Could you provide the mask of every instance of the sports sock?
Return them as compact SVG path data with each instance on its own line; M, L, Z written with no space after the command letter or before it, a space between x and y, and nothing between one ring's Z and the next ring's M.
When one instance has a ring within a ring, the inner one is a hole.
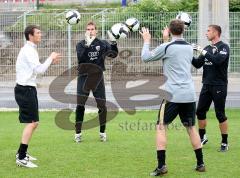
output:
M100 132L103 133L104 133L106 128L106 119L107 115L106 117L107 111L107 110L105 106L101 108L100 107L98 113L99 115ZM99 102L100 101L96 102L99 103Z
M82 133L81 132L82 124L84 119L85 107L82 105L78 104L76 108L75 124L75 130L76 134ZM80 98L78 97L78 100L82 98ZM81 101L78 101L79 102L81 103Z
M106 125L101 125L100 128L100 133L104 133L106 128Z
M26 157L26 153L28 148L28 145L27 144L23 144L21 143L18 150L19 156L19 158L20 160L25 158Z
M199 134L201 139L203 139L204 135L206 134L206 130L204 129L199 129Z
M194 150L197 160L197 165L199 165L204 164L203 159L203 157L202 148L200 148L195 150Z
M165 165L165 156L166 158L165 154L166 150L157 150L157 154L158 164L158 168L162 168L163 165Z
M79 122L75 124L75 130L76 134L80 134L81 133L82 123L83 122Z
M222 134L222 143L226 143L227 144L228 143L227 138L228 138L228 134Z

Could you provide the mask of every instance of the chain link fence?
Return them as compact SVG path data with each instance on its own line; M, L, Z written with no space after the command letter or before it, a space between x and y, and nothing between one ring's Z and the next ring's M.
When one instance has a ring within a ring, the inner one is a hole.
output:
M49 56L52 51L60 52L63 56L60 64L56 65L52 65L50 69L42 76L38 77L39 84L48 86L50 81L55 77L60 75L65 71L77 65L77 59L75 47L78 42L84 38L86 23L92 20L97 23L98 33L98 38L107 39L107 30L109 30L113 24L123 22L130 17L134 17L140 20L142 26L149 27L152 37L152 49L161 43L162 43L161 34L162 29L168 24L170 20L176 17L176 13L125 13L123 14L107 10L96 13L82 13L79 24L71 26L66 23L65 16L66 11L59 11L55 11L50 13L37 12L11 13L0 13L0 86L6 88L15 86L15 63L20 49L25 43L23 32L24 28L30 24L40 25L43 34L42 41L38 47L39 56L42 62ZM119 65L118 70L118 75L157 76L162 74L162 65L161 61L157 61L149 63L143 63L140 58L143 42L138 32L131 32L126 39L119 40L118 43L120 54L116 59L110 60L106 60L106 69L105 74L106 82L109 82L111 78L112 70L113 65ZM230 40L231 55L229 71L231 73L240 73L240 13L234 13L230 13ZM199 38L205 38L205 36L201 37L198 36L198 13L189 13L192 17L192 23L185 33L185 39L190 43L197 43ZM200 76L201 72L193 68L192 72L194 76ZM70 92L75 93L76 85L75 82L69 89ZM123 63L127 67L123 70ZM44 91L43 92L48 93L48 91Z
M40 44L38 48L41 60L44 61L52 51L62 52L63 59L60 65L52 66L50 70L43 75L48 76L56 76L61 74L65 70L72 66L76 65L77 61L75 49L76 44L81 40L84 39L85 26L88 21L93 20L98 24L98 36L103 39L106 39L106 31L115 23L122 22L129 17L137 17L141 22L142 26L146 26L149 27L152 35L152 47L155 47L162 42L161 39L161 31L169 22L172 19L176 16L176 13L151 13L121 14L111 12L103 11L99 13L87 13L81 14L81 21L78 25L70 26L65 22L65 12L46 13L34 12L19 14L8 14L1 13L0 16L1 21L0 30L0 81L9 80L9 79L14 80L15 72L15 64L18 52L24 44L24 40L23 31L26 26L30 24L36 24L41 27L43 34L42 42ZM128 65L128 71L135 72L139 72L152 74L157 73L157 74L161 73L161 61L159 61L148 64L141 62L140 57L142 45L142 40L138 32L130 33L127 39L118 41L119 51L131 50L131 54L128 58L123 60L120 55L116 60L118 61L122 61ZM231 49L230 72L240 73L240 33L239 29L240 25L240 13L230 13L230 43ZM189 29L186 30L185 35L186 40L190 43L197 43L198 38L206 38L197 36L198 32L198 13L190 13L192 17L192 23ZM107 61L107 70L111 70L111 61ZM109 71L107 71L105 75L109 76ZM198 73L194 70L193 70L194 74Z

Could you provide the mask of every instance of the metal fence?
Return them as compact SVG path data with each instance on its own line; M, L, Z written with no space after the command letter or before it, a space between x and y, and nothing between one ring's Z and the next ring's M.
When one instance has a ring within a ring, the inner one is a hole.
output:
M1 91L0 96L1 98L0 107L12 107L16 105L12 91L15 81L15 63L20 49L25 43L23 32L24 28L30 24L35 24L40 26L43 33L42 41L38 47L39 56L42 62L49 56L52 51L60 52L63 58L60 64L56 65L52 65L50 69L42 76L38 76L38 80L43 87L39 90L40 97L40 108L59 108L66 107L58 103L58 104L50 98L48 91L48 87L53 78L61 74L68 69L77 65L77 58L75 48L76 44L84 38L86 22L92 20L97 23L99 38L107 39L106 31L110 29L113 24L124 21L131 16L137 18L141 21L141 26L145 26L149 27L152 37L152 49L161 43L161 30L168 24L171 19L175 18L176 13L124 13L120 14L115 12L103 11L96 13L82 13L79 24L71 26L66 23L65 16L66 11L57 11L49 13L37 12L0 12L0 87ZM111 75L114 71L112 69L114 65L117 70L117 75L122 76L132 75L139 76L157 76L162 74L162 65L161 61L157 61L149 63L143 63L140 58L141 50L143 42L138 32L131 32L126 39L119 40L118 43L119 50L121 54L115 59L111 60L106 60L106 68L105 77L107 82L111 80ZM230 73L240 73L240 13L230 13L230 38L229 40L231 49L230 68ZM189 13L192 17L192 23L185 33L185 39L190 43L197 43L199 38L205 38L205 36L201 37L198 36L198 13ZM76 86L76 79L69 86L67 91L75 94ZM201 72L193 68L192 72L194 76L198 77L197 81L200 87L200 80ZM111 100L115 100L111 93L111 88L107 88L107 95ZM234 94L233 101L228 105L234 105L236 98ZM236 83L232 83L237 89L238 84L233 80Z
M63 59L61 63L52 67L48 72L43 75L48 76L53 76L60 75L65 70L72 66L76 65L77 61L75 49L77 42L84 38L85 26L88 21L93 20L98 24L98 36L101 38L106 39L106 32L114 23L121 22L130 17L137 17L141 22L142 26L148 26L152 34L152 47L156 47L161 42L161 31L165 25L167 25L170 20L176 16L176 13L151 13L119 14L112 12L103 11L98 13L87 13L81 14L81 20L79 24L72 26L68 25L65 20L65 12L57 11L53 13L29 12L19 13L15 12L15 14L5 13L0 13L0 63L0 81L8 80L10 79L14 80L15 74L15 63L18 53L24 42L23 29L29 24L37 24L42 28L43 34L42 41L38 48L41 60L43 61L47 58L51 51L57 51L62 53ZM131 51L131 55L127 59L118 57L117 61L122 61L128 65L128 71L135 72L139 72L153 74L157 74L161 73L161 61L154 62L149 64L141 63L140 56L142 45L142 40L138 32L130 33L127 39L121 40L118 43L120 51L129 50ZM240 73L240 33L239 29L240 25L240 13L230 13L230 43L231 49L230 72ZM198 37L198 13L190 13L192 17L192 25L186 30L185 35L186 40L191 43L197 43L199 38L206 38L204 37ZM108 75L112 65L112 61L106 61L107 70L106 75ZM192 70L194 74L197 74L196 70Z

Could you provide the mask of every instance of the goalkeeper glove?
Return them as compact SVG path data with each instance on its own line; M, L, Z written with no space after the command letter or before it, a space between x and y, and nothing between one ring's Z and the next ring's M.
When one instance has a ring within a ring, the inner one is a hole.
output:
M192 45L193 49L194 50L198 52L200 54L204 56L206 56L204 55L208 52L206 50L202 49L202 47L198 45L193 43Z

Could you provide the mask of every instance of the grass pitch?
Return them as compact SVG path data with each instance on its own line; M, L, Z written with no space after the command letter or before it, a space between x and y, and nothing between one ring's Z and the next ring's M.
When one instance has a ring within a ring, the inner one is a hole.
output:
M40 167L33 169L21 168L16 166L15 161L15 154L20 142L23 125L18 123L18 112L0 112L0 156L1 160L0 177L7 178L34 178L39 177L43 178L47 177L52 178L56 177L61 178L65 177L112 178L132 178L149 177L149 174L156 166L155 135L154 124L156 120L157 111L142 112L143 111L131 116L124 113L119 113L116 118L107 124L107 131L108 141L104 143L99 141L99 128L83 131L83 142L78 144L73 141L74 131L68 131L58 128L55 124L54 119L56 112L40 112L40 124L35 133L30 143L28 152L39 159L35 162ZM227 110L227 115L229 119L229 141L230 147L228 152L224 153L217 152L221 139L217 121L214 112L210 111L208 115L208 122L207 133L209 141L203 148L207 173L199 173L194 171L195 161L195 155L192 150L191 145L184 127L181 126L179 119L176 119L173 124L169 126L168 133L167 164L169 172L165 177L174 178L216 177L221 178L239 177L240 154L239 115L240 109ZM74 115L72 115L72 120L74 120Z

